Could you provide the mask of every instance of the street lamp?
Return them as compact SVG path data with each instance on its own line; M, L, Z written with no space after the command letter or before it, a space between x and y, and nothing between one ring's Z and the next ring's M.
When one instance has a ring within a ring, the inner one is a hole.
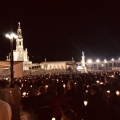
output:
M100 61L101 60L97 59L96 62L99 63Z
M9 40L10 38L10 44L11 50L10 59L10 63L11 77L11 82L13 82L14 77L13 64L13 60L14 62L13 57L13 41L14 37L16 39L19 37L13 33L10 34L6 34L6 36Z

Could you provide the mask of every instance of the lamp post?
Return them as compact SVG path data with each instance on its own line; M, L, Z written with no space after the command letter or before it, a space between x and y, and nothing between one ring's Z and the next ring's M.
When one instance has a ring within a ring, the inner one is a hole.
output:
M10 38L10 45L11 49L10 60L10 64L11 78L11 82L13 82L14 76L13 62L14 61L13 56L13 41L14 37L15 39L19 37L13 33L9 34L6 34L6 36L9 40Z

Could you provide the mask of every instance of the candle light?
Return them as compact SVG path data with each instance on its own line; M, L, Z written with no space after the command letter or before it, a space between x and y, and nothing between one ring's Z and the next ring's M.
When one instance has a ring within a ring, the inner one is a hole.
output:
M86 93L88 93L88 90L86 90Z
M88 102L86 101L84 101L84 105L87 106Z
M66 85L64 83L63 85L64 89Z
M120 92L118 91L116 91L116 95L119 96L120 94Z
M22 82L21 87L23 87L23 83Z
M89 85L87 85L87 88L89 88Z
M57 79L57 84L59 81L59 79Z
M23 92L23 96L26 96L26 92Z
M111 77L114 77L114 75L111 75Z
M100 82L100 84L103 84L103 82Z
M55 120L55 118L52 118L52 120Z
M76 83L77 82L73 83L76 84Z
M110 90L107 90L107 93L110 93Z
M30 87L32 88L32 84Z
M44 86L47 88L48 88L48 85Z
M99 83L99 80L95 81L98 83Z
M9 92L12 93L12 91Z

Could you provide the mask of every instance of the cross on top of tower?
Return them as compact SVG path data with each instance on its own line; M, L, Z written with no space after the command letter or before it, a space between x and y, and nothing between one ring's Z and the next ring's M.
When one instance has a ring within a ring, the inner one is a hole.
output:
M18 22L18 29L20 29L20 22Z
M18 22L18 27L17 32L18 38L22 38L22 33L20 25L20 22Z

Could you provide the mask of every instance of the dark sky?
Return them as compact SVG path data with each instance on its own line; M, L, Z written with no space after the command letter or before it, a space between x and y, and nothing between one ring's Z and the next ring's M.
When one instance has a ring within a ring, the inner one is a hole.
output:
M116 2L81 2L69 1L59 2L56 0L56 2L48 1L44 0L44 2L40 0L31 1L25 2L20 1L11 3L8 1L1 2L0 7L0 60L5 60L7 55L10 50L10 44L8 39L6 39L4 35L10 31L12 26L15 33L17 29L17 23L21 21L21 27L23 35L24 43L24 48L27 48L30 59L34 62L40 62L44 61L45 56L48 61L57 61L70 60L73 56L76 62L81 60L81 55L82 51L86 51L85 52L86 59L90 58L94 60L98 58L102 60L105 58L108 60L112 58L118 59L120 56L120 4ZM15 41L14 43L14 50L15 48Z

